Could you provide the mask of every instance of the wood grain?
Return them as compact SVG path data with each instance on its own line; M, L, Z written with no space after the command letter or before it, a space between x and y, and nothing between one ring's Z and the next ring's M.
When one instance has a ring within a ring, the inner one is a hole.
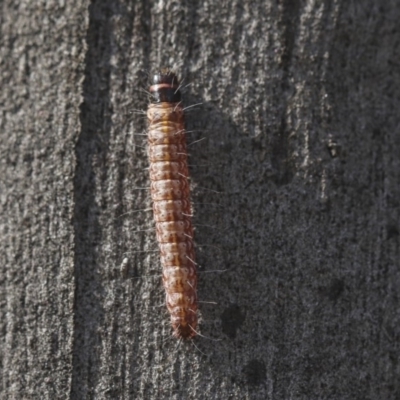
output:
M0 370L0 398L15 399L395 399L400 397L399 369L400 207L400 103L399 34L400 6L398 1L220 1L55 1L4 0L1 5L0 90ZM186 112L189 160L199 271L198 296L203 302L199 319L203 336L179 345L172 335L159 272L159 257L152 213L137 212L150 207L148 192L149 181L145 138L146 120L134 111L147 109L145 75L155 67L169 65L189 84L184 94L185 105L204 103Z

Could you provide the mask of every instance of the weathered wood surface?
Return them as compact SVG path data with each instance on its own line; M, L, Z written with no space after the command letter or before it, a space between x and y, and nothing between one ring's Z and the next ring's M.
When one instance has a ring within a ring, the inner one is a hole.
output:
M221 1L92 1L3 1L1 13L0 80L1 84L0 201L0 285L1 367L0 399L399 399L399 321L400 77L400 3L396 1ZM185 93L185 105L203 102L186 115L191 141L207 138L190 147L198 261L201 266L199 298L216 304L201 304L201 337L180 345L173 339L165 307L154 231L150 212L136 212L149 207L148 179L144 136L145 120L138 111L146 108L146 73L158 65L172 65L190 84Z

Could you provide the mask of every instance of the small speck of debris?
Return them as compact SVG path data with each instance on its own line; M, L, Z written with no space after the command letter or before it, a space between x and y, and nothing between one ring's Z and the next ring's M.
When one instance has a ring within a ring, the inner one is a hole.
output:
M120 272L122 276L126 277L128 272L129 262L129 260L126 256L122 261L120 267Z
M340 155L341 147L336 140L331 137L328 140L327 147L331 157L334 158L338 157Z

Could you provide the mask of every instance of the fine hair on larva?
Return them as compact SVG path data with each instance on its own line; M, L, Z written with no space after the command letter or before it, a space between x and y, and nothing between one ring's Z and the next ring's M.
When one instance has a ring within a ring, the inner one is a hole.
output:
M197 271L195 259L193 240L192 211L188 172L186 134L184 122L184 110L181 103L180 83L175 73L167 68L162 68L152 75L149 91L151 100L147 110L148 126L148 152L150 167L151 194L158 246L159 246L162 269L162 278L166 296L166 305L169 312L174 336L181 339L190 339L197 335L198 318L197 313L198 306L197 295Z

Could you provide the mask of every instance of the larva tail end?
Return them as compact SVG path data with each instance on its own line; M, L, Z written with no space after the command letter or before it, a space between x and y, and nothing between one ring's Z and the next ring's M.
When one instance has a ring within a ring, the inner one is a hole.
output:
M194 328L190 325L189 324L185 325L179 325L181 324L173 326L174 333L173 331L173 333L176 338L183 339L190 339L196 336L196 332Z

